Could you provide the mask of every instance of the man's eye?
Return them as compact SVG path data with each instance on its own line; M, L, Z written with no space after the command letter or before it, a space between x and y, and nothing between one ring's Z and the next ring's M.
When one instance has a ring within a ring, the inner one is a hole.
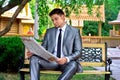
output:
M55 20L58 20L58 18L55 18Z

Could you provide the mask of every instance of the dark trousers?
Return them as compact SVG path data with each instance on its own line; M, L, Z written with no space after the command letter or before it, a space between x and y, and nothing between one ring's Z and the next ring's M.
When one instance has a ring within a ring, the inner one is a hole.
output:
M39 71L43 69L48 70L59 70L63 73L58 77L58 80L70 80L76 72L77 68L77 64L76 61L70 61L70 62L63 65L59 65L55 62L50 62L43 59L37 56L32 56L30 59L30 74L31 80L40 80L40 76L39 78L40 74L40 72Z

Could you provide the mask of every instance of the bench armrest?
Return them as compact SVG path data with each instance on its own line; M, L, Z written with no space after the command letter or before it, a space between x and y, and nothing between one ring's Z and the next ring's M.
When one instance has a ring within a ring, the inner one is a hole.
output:
M108 70L112 75L112 72L110 68L110 66L112 63L112 58L108 58L107 60Z
M107 61L108 65L112 64L112 58L108 58Z

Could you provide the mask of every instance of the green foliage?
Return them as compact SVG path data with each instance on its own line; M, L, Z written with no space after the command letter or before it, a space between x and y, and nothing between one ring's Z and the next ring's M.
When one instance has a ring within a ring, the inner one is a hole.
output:
M24 49L21 39L18 37L3 37L1 38L0 39L0 71L4 71L11 70L17 71L19 66L19 57L23 55L23 51Z
M49 19L48 15L49 9L47 2L47 0L37 0L38 6L37 13L38 11L39 21L39 27L40 27L38 32L40 36L41 35L42 35L44 30L48 27L48 19Z
M31 12L34 19L35 17L34 18L35 15L35 3L36 5L35 1L37 0L32 0L28 3L30 3Z
M84 24L83 31L83 35L87 35L88 36L90 32L91 36L97 36L98 34L98 29L97 31L98 27L98 23L97 22L85 21Z
M52 1L56 1L55 2L58 6L62 7L62 9L66 12L66 16L69 17L70 13L73 12L77 14L79 14L81 11L81 7L80 9L81 5L87 4L86 5L88 9L88 13L91 14L92 14L92 7L97 4L98 5L99 5L103 4L105 0L54 0Z
M108 24L109 21L113 21L113 20L117 19L117 16L120 9L120 5L119 7L120 3L120 0L106 0L105 5L105 22L102 26L102 35L105 36L109 36L109 32L112 28L112 25Z

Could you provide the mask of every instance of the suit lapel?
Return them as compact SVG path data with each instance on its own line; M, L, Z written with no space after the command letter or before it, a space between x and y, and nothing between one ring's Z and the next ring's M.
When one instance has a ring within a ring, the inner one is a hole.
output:
M69 30L70 30L69 26L67 24L65 31L63 39L63 47L64 45L66 40L69 34Z
M54 30L51 37L52 37L52 41L53 41L51 45L55 46L53 48L54 50L56 44L56 42L55 44L56 40L57 28L54 28Z

